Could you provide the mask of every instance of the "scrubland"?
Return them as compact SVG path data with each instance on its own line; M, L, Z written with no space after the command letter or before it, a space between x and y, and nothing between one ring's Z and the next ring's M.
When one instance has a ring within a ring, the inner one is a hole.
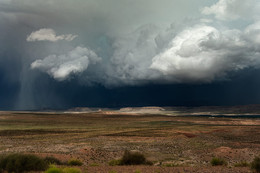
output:
M0 112L0 155L15 153L32 154L41 157L54 157L63 162L67 162L72 159L80 160L84 165L76 166L83 172L140 172L144 173L153 172L159 173L170 172L251 172L250 165L241 163L251 163L255 157L260 156L260 119L241 118L182 116L170 116L159 114L116 114L104 112L80 113L46 112ZM154 165L118 165L110 166L110 162L121 158L126 150L141 153ZM219 158L225 161L225 164L213 167L211 163L213 158Z

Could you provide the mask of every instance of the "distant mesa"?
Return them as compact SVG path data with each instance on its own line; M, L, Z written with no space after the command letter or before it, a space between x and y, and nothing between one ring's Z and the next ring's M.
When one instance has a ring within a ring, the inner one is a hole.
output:
M66 112L75 113L85 113L96 112L100 112L98 113L103 112L110 111L114 111L114 109L104 108L100 108L84 107L74 107L76 108L72 108L66 111Z
M139 113L157 113L163 111L165 111L165 109L161 107L157 107L153 106L155 107L130 107L122 108L118 111L122 112L126 112L130 113L128 112Z
M164 112L165 110L164 108L160 107L152 106L154 107L127 107L118 109L100 108L96 108L82 107L78 107L72 108L68 110L67 111L67 112L76 113L80 113L95 112L107 114L112 114L129 113L136 113L140 114L145 113L157 113Z
M159 107L155 106L145 107L126 107L118 109L119 108L99 108L79 107L73 108L66 111L66 112L71 113L89 113L114 114L159 114L173 116L184 115L201 116L205 115L210 116L233 116L237 115L250 116L254 115L260 116L260 105L241 105L239 106L211 106L189 107Z

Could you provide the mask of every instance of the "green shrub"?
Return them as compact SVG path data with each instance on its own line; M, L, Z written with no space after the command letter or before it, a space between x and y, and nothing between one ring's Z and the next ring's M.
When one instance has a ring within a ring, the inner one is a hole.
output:
M213 166L226 165L227 164L225 160L221 158L213 158L211 161L211 165Z
M111 166L116 166L121 164L121 160L111 160L108 164Z
M249 165L249 163L245 161L244 161L237 163L233 166L238 167L248 167Z
M82 166L83 165L82 161L76 159L72 159L68 161L68 165L73 166Z
M254 170L258 173L260 173L260 157L255 157L252 163L251 164L251 168Z
M121 160L120 161L120 165L145 165L149 164L147 165L152 165L152 162L146 160L145 156L142 154L138 152L135 152L125 151L123 156Z
M110 173L117 173L117 171L112 170L110 171L108 172Z
M99 166L99 164L97 163L92 163L88 166L96 167L94 166Z
M46 173L63 173L62 169L60 168L54 167L56 166L50 166L52 167L48 168L49 169L44 172Z
M23 172L32 171L41 171L45 170L48 166L46 162L42 159L34 155L24 154L12 154L8 155L5 155L1 157L0 162L0 172L3 171L19 173Z
M46 163L50 165L50 164L61 165L62 165L62 162L56 158L51 156L52 157L47 156L49 157L45 157L44 160Z
M63 168L57 168L56 166L52 166L46 171L44 172L47 173L81 173L81 170L76 168L65 168L61 169Z
M81 173L81 170L77 168L64 168L62 171L62 173Z

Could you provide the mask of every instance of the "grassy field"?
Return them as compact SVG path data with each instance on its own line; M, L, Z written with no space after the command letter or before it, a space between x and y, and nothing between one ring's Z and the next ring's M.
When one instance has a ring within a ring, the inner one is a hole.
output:
M260 119L219 118L199 117L171 116L144 114L114 114L105 112L91 113L50 113L28 112L0 112L0 153L32 153L41 156L54 156L62 160L68 160L71 158L76 158L82 160L84 164L83 169L95 169L108 170L107 166L109 161L120 158L125 150L131 150L138 151L144 154L148 159L154 163L153 169L166 169L166 167L183 167L189 169L197 169L201 167L205 168L210 167L210 160L214 157L220 157L226 160L228 168L233 169L235 164L244 161L252 161L254 157L260 155ZM243 168L242 171L248 171L250 168Z

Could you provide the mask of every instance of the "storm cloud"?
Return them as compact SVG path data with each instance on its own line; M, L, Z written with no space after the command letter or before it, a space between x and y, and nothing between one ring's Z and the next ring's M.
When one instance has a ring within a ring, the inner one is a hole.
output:
M1 66L19 66L13 71L8 68L1 68L2 83L15 83L15 88L19 88L17 98L12 97L15 101L14 107L24 108L29 106L23 105L26 101L29 105L35 101L35 94L30 92L37 88L35 82L44 78L47 81L52 81L58 85L69 85L72 81L76 85L88 87L99 86L110 89L121 87L144 86L152 84L208 84L220 81L232 80L233 75L249 69L260 69L260 20L259 16L260 4L257 0L244 1L240 0L200 0L193 2L186 0L165 0L161 1L131 0L122 1L118 0L107 1L103 0L78 0L74 1L64 0L49 0L45 1L35 0L0 0L0 24L1 28L0 43L0 58Z
M255 8L253 1L248 2L236 0L223 1L221 0L211 6L203 8L201 19L208 17L202 15L208 15L213 14L216 19L221 21L216 25L211 22L201 22L201 20L192 26L171 27L170 23L166 28L156 24L150 24L142 25L136 29L128 33L124 33L113 37L112 48L113 52L106 64L101 65L99 70L106 74L108 78L103 78L97 74L98 82L106 86L115 85L138 85L156 81L160 82L195 83L211 82L215 80L228 78L228 73L230 72L242 70L246 68L259 66L259 45L258 21L255 21L257 14L252 15L254 10L250 10L253 23L244 28L227 28L221 20L236 20L247 17L246 11ZM44 65L41 65L41 60L35 61L31 66L35 69L37 68L48 73L58 80L64 80L72 72L76 72L75 67L73 64L63 59L66 68L59 68L57 67L45 70L47 66L53 66L52 60L56 59L56 56L50 55L44 59ZM38 40L44 40L55 41L64 39L70 41L76 36L70 35L64 35L56 36L55 32L51 29L42 29L32 33L27 39L27 41ZM79 68L81 72L87 68ZM88 61L82 63L88 66ZM111 36L108 33L107 37Z

